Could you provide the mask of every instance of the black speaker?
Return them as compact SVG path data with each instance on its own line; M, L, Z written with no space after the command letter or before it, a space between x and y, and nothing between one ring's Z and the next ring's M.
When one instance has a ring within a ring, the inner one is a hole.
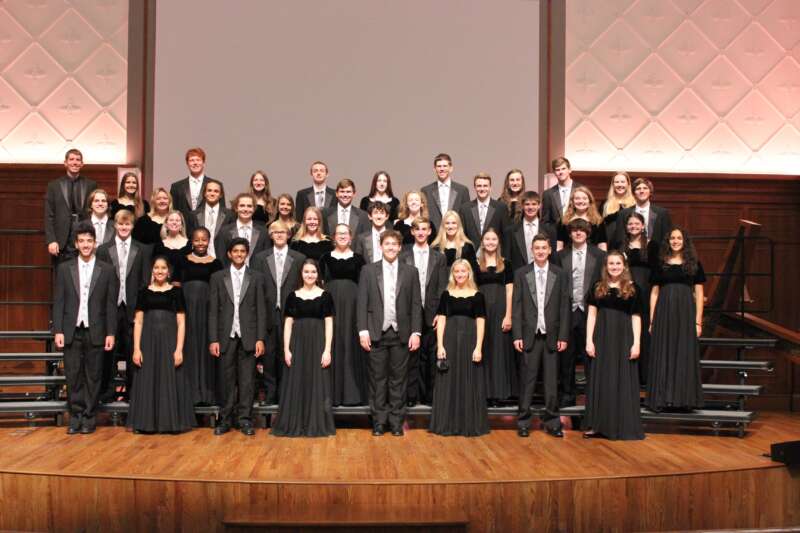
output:
M800 440L796 441L790 441L779 443L773 443L771 446L771 451L770 456L773 461L781 462L791 466L800 465Z

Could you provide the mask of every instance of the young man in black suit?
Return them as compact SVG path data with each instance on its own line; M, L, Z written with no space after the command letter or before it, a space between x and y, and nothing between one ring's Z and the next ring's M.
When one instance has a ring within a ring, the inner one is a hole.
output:
M181 212L185 220L191 220L193 211L200 206L202 199L202 191L207 182L214 180L205 175L206 153L202 148L197 147L187 150L185 158L190 175L171 184L170 191L174 209ZM224 205L226 200L223 193L220 201Z
M214 240L223 226L235 220L236 214L225 207L224 203L221 201L224 196L223 187L221 183L215 180L209 180L204 184L202 193L203 199L200 205L192 214L191 224L187 219L189 236L197 227L204 227L208 230L210 234L208 254L214 257L218 257L214 245ZM224 251L220 252L224 257Z
M302 253L290 249L288 245L289 228L283 221L277 220L269 225L269 233L273 243L273 247L254 255L251 260L251 268L264 275L267 312L270 316L270 328L267 332L266 355L262 360L265 395L264 403L269 405L277 404L280 378L284 359L283 350L283 335L284 311L287 297L297 286L303 262L306 258Z
M560 221L568 205L572 190L582 184L573 181L571 177L571 166L569 160L562 156L554 159L551 163L551 168L555 175L558 183L543 192L542 199L542 212L541 216L544 221L555 225Z
M635 201L635 205L621 210L618 216L619 222L616 226L616 231L612 245L612 249L617 249L621 247L625 240L627 221L631 213L635 212L641 214L645 221L645 225L648 241L654 241L660 244L667 238L672 225L671 218L668 210L651 202L654 192L654 186L651 180L644 178L636 178L632 184Z
M406 407L409 351L416 351L419 347L422 323L422 304L420 294L419 276L416 268L398 260L402 239L401 234L394 230L387 230L381 235L382 261L366 264L361 270L358 291L357 325L362 348L369 353L368 360L370 410L373 418L373 435L382 436L388 423L394 436L402 436Z
M383 202L377 201L370 204L368 208L368 214L371 225L369 229L356 237L353 247L354 252L362 255L366 263L370 263L380 261L384 255L380 244L382 235L386 230L389 214L389 207Z
M232 203L236 213L236 219L221 228L214 241L214 249L218 254L217 258L227 267L231 264L228 255L221 252L227 250L232 239L241 238L248 240L249 248L249 254L245 261L249 265L250 257L270 247L271 245L268 234L262 224L255 224L252 218L255 211L256 200L250 193L239 193Z
M114 354L119 354L126 363L126 395L129 395L132 381L133 328L138 292L149 283L150 277L149 265L151 252L149 248L134 240L131 235L135 219L130 211L124 209L117 212L114 218L115 234L113 240L97 248L97 259L113 267L119 291L116 299L117 309L117 318L115 338L115 350L104 358L102 377L100 402L114 402L116 392L113 383L117 359Z
M335 191L326 185L328 176L328 167L323 161L315 161L310 168L310 172L312 179L312 186L298 191L295 200L295 219L302 221L306 208L310 206L315 206L324 211L334 205L335 199Z
M434 159L434 168L437 180L421 189L426 198L430 221L435 228L440 228L443 214L450 210L458 211L462 204L469 201L469 190L463 185L452 180L453 165L451 157L445 153L440 153Z
M519 202L522 207L522 216L519 222L507 228L503 238L503 255L510 262L514 271L533 262L532 244L535 236L540 233L544 234L550 239L551 249L555 249L556 241L556 231L553 225L542 221L539 216L540 206L539 195L534 191L525 191L520 197Z
M71 415L67 434L86 433L95 432L95 412L101 385L104 352L114 349L117 307L118 288L112 266L97 260L95 254L95 232L90 223L84 223L76 230L75 245L79 257L61 263L57 269L54 294L53 317L53 329L55 346L64 351L64 368L67 382L69 410Z
M532 418L530 409L540 365L543 369L545 412L543 419L545 430L554 437L563 437L560 418L558 414L557 379L559 354L568 347L569 319L568 275L562 269L548 261L551 251L550 238L543 234L538 234L533 238L532 248L534 259L533 263L515 271L513 292L512 331L514 348L521 353L519 409L517 426L519 437L528 437Z
M54 261L59 262L71 258L67 253L72 225L86 212L88 205L88 195L97 188L97 183L80 175L83 164L83 155L78 149L71 149L66 152L64 165L67 174L48 183L45 201L45 235L48 253L52 256Z
M249 252L249 242L243 238L236 238L229 242L226 250L230 266L213 274L211 278L208 324L211 356L220 358L220 367L225 398L214 434L221 435L229 431L234 421L244 435L251 436L255 434L251 416L255 392L254 385L257 359L265 353L265 342L268 325L268 318L263 276L245 265Z
M429 246L428 239L431 233L431 223L426 217L418 217L412 222L411 231L415 241L401 252L400 261L416 268L419 276L423 319L419 350L410 354L408 372L407 405L412 406L421 401L430 405L432 401L437 354L436 319L440 298L448 284L448 271L446 257L439 251Z
M569 347L559 358L559 403L560 407L575 406L577 397L575 375L577 361L583 360L585 374L588 380L590 373L590 362L585 352L587 310L588 311L587 299L595 283L599 281L605 259L606 253L596 246L587 242L592 229L589 223L582 219L574 219L568 226L572 243L557 253L557 261L569 278L569 294L571 314L569 340Z
M367 213L352 204L356 189L354 182L346 177L338 182L335 195L338 201L324 212L324 219L323 232L328 235L332 234L337 224L345 224L349 226L351 231L351 235L356 236L366 231L370 227L370 223Z
M488 173L479 173L474 177L473 182L476 195L475 199L461 205L458 212L463 222L464 230L467 236L472 242L476 250L480 247L482 236L489 228L493 228L502 237L509 223L508 214L508 207L502 202L491 198L492 178Z

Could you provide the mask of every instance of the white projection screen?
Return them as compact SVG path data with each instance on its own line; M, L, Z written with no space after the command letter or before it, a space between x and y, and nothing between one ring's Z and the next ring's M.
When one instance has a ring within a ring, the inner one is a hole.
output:
M483 170L494 175L494 195L499 193L506 170L517 166L527 172L529 187L535 188L539 121L539 2L535 0L171 0L157 3L153 151L154 185L165 185L187 174L183 154L188 147L201 146L208 152L207 174L224 181L228 195L245 189L252 170L267 170L274 193L293 192L310 184L309 164L317 158L328 163L332 183L346 176L357 182L357 199L366 193L373 173L381 168L390 172L397 194L433 180L432 159L440 151L453 155L456 178L471 187L471 176Z

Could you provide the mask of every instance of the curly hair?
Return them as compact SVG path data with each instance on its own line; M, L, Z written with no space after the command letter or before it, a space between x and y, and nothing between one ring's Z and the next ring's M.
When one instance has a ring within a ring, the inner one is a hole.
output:
M643 215L634 211L628 217L624 222L626 226L628 221L632 218L638 219L644 227L640 236L640 257L643 262L648 262L647 249L648 240L647 233L647 229ZM628 232L626 227L624 242L621 249L627 259L631 249L630 243L634 240Z
M696 250L692 240L687 232L681 226L673 226L667 234L667 236L661 244L659 256L659 261L662 266L667 266L670 258L674 256L670 244L670 237L674 231L679 231L683 238L683 246L679 253L682 263L681 263L684 273L689 276L694 276L698 268L698 260Z
M624 268L619 280L619 290L621 298L626 300L633 297L636 293L636 289L625 257L619 250L612 250L607 254L605 264L603 265L601 279L595 286L594 291L595 298L603 298L607 296L610 289L609 284L610 280L608 272L607 263L608 259L614 256L618 257L623 261Z

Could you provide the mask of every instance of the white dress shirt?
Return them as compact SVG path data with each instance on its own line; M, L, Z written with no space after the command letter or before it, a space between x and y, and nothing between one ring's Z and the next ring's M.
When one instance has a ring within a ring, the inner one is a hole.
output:
M372 240L373 246L373 253L372 262L376 262L382 259L383 255L380 243L380 238L385 229L378 231L373 227L371 231Z
M127 261L130 250L131 238L123 240L116 236L115 239L119 263L119 279L120 281L117 305L126 304L126 288L127 266Z
M205 223L204 226L210 233L209 241L207 253L212 257L216 257L216 254L214 246L215 233L219 214L219 204L213 206L206 204L205 207L204 219Z
M572 306L572 310L580 309L585 310L584 294L585 294L584 286L587 246L585 242L582 248L572 247L572 273L573 283Z
M645 230L648 228L649 218L650 203L649 201L643 206L639 206L641 205L636 204L635 208L635 212L641 215L644 219L644 226ZM650 237L648 234L648 238Z
M349 205L345 207L338 204L338 224L344 224L349 225L350 216L350 212L351 206Z
M534 238L539 231L539 220L537 216L533 221L529 221L523 218L523 226L527 260L528 264L532 263L533 261L532 243Z
M276 278L277 296L277 307L280 308L281 298L281 287L283 276L283 271L285 266L285 262L288 252L288 246L284 246L283 248L273 247L273 254L275 262L276 270L275 274Z
M198 207L200 200L200 196L202 188L202 184L204 179L204 175L200 175L200 176L196 178L190 175L189 178L190 195L191 203L191 209L194 210Z
M451 178L448 178L444 181L438 181L438 191L440 202L442 215L449 209L449 199L451 191Z
M415 265L418 270L422 304L424 309L425 301L425 293L427 278L427 271L430 251L429 246L427 243L422 246L420 246L415 243L413 247Z
M237 269L234 265L230 265L230 270L233 288L234 298L234 315L230 337L233 338L237 336L241 336L239 309L239 304L241 297L241 289L244 278L244 274L246 270L246 266L244 266L240 269Z
M534 269L536 282L537 306L537 333L546 334L545 310L546 290L546 282L549 268L546 262L544 267L539 267L538 265L534 265Z
M88 303L91 281L97 258L93 255L89 261L84 261L80 256L77 260L78 262L79 278L80 300L76 326L81 327L89 327Z
M321 188L314 184L313 188L315 201L315 206L321 209L323 209L325 205L326 186L322 184Z
M106 229L108 221L108 216L106 215L102 218L98 218L93 214L91 217L91 222L95 229L96 237L96 241L97 245L103 244Z
M562 216L566 211L567 207L569 203L570 195L571 195L572 183L568 186L564 186L558 185L559 193L562 205Z
M396 260L392 263L382 260L383 278L383 300L384 304L383 308L384 314L382 331L386 331L391 327L394 331L398 331L396 309L396 291L398 272L398 261Z
M479 230L482 235L483 233L486 222L486 219L490 202L490 198L488 198L483 202L477 199L477 203L479 218Z

